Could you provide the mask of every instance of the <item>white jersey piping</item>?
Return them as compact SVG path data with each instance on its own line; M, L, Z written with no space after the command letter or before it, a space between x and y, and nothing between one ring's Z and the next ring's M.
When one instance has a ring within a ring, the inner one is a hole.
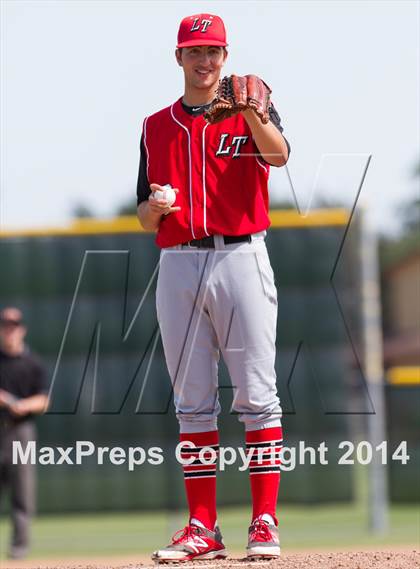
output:
M266 173L268 173L267 168L259 161L258 157L256 157L256 161L259 165L261 167L265 170Z
M188 138L188 143L189 165L189 184L190 206L190 220L191 230L194 240L196 237L194 232L193 221L193 212L192 189L192 169L191 162L192 164L191 153L191 145L190 134L188 130L182 123L178 121L174 115L173 108L174 104L172 104L170 109L171 115L174 121L186 131Z
M203 162L203 166L202 170L203 172L202 176L203 196L203 220L204 230L207 236L210 236L207 230L206 205L206 185L205 174L206 170L205 137L205 131L209 124L208 122L204 127L202 133L202 142Z
M143 135L144 133L143 140L146 152L146 169L147 177L150 184L149 171L149 151L147 145L147 139L146 135L147 131L147 124L148 118L147 116L144 122Z

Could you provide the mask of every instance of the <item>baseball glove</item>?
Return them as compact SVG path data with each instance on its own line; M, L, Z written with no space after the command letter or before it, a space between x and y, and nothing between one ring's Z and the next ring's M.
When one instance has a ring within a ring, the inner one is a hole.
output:
M203 117L210 123L216 123L231 117L240 112L248 108L253 109L261 120L263 124L267 124L269 120L269 115L268 110L270 103L270 98L271 90L262 79L254 75L247 75L243 77L234 75L224 77L219 83L216 93L216 97Z

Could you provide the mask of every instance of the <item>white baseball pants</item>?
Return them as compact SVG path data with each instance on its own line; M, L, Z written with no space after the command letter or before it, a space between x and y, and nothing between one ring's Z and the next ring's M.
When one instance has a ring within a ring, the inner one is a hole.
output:
M215 431L220 407L218 396L218 365L220 353L227 365L233 388L232 410L239 413L239 420L245 423L246 430L255 430L281 425L282 412L276 389L275 358L276 352L277 292L264 238L265 231L252 236L252 241L225 245L222 236L215 236L215 249L199 249L181 245L162 249L156 293L156 306L166 361L173 388L176 411L182 433Z

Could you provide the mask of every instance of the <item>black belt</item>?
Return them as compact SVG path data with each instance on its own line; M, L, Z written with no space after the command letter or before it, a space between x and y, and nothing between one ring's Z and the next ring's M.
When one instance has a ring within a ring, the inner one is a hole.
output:
M182 245L197 248L215 248L214 236L210 236L199 239L194 239L188 242L183 243ZM242 242L246 242L250 243L252 239L250 233L245 235L233 236L223 236L224 243L225 245Z

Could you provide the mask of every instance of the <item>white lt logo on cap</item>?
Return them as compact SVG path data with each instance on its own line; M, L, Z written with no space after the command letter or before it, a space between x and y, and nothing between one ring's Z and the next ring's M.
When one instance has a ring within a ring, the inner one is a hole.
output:
M204 33L212 22L211 20L203 19L198 25L199 18L195 18L192 27L190 31L196 31L200 29L200 24L202 27L201 32Z

